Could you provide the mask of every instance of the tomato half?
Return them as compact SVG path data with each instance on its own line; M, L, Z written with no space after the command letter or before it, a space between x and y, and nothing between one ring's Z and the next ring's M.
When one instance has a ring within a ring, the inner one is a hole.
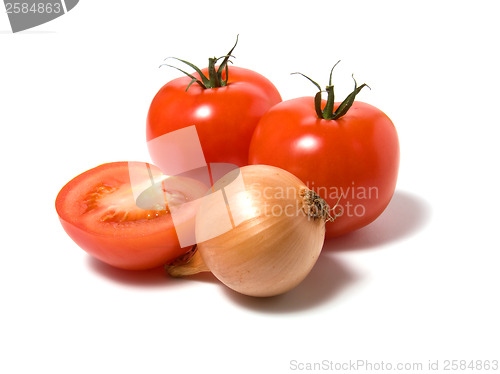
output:
M158 267L188 251L191 247L181 248L167 201L191 201L203 195L208 190L206 186L194 180L180 177L165 178L155 166L141 162L114 162L98 166L79 175L66 184L57 195L55 206L62 225L67 234L83 249L94 257L114 267L133 270L142 270ZM194 210L191 216L187 215L185 219L194 221Z
M176 130L195 125L198 134L205 159L207 163L230 163L241 167L248 163L248 154L249 144L254 130L259 120L272 106L281 101L281 96L273 84L265 77L251 70L237 67L230 67L226 86L211 88L203 88L197 84L190 84L193 79L187 76L174 79L162 87L152 100L147 117L146 134L147 141ZM201 70L204 74L208 74L208 68ZM193 73L194 77L200 78L199 73ZM222 78L227 77L223 71Z
M337 215L335 221L326 224L326 237L332 237L341 235L365 226L377 218L389 204L395 189L399 165L399 143L395 126L387 115L375 107L366 103L354 101L347 113L337 119L318 118L314 97L303 97L283 102L275 106L262 118L257 127L250 146L249 164L267 164L282 168L294 174L327 201L332 209L332 215ZM325 109L326 101L322 100L321 107ZM334 103L334 109L338 108L341 103Z

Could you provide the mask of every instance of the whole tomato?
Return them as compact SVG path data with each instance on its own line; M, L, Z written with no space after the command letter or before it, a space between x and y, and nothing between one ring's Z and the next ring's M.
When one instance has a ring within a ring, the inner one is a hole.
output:
M219 58L210 58L208 68L200 69L186 61L177 59L196 70L191 74L180 69L186 76L175 79L164 85L155 96L151 103L147 117L146 133L150 154L154 152L149 141L168 133L194 125L196 129L206 163L231 163L241 167L247 164L249 144L254 130L261 117L274 105L282 101L280 94L274 85L265 77L251 70L235 67L228 67L229 58L236 43L226 56ZM219 59L223 59L220 65L216 66Z
M275 106L260 120L252 139L249 154L249 164L268 164L282 168L294 174L327 201L331 209L331 214L335 220L326 224L326 237L338 236L360 228L372 222L382 213L389 203L395 190L399 165L399 145L398 136L394 125L388 116L375 107L364 102L354 101L356 95L365 85L358 87L341 103L334 101L333 87L330 73L330 82L326 89L328 100L322 100L320 86L309 78L320 90L315 97L302 97L283 102Z

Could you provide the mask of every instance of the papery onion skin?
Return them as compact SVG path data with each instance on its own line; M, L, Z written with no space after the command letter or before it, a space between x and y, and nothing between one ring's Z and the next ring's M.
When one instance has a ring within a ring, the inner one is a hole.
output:
M235 291L250 296L264 297L282 294L296 287L309 273L318 259L324 242L325 232L325 217L309 216L311 199L306 199L303 191L309 191L304 183L287 171L272 166L262 165L249 165L234 171L219 180L214 186L214 190L220 193L223 188L225 204L220 205L220 199L207 199L202 202L196 217L196 234L199 252L208 269L224 284ZM207 240L211 231L224 231L223 215L230 211L233 216L231 229ZM238 180L244 184L244 189L234 187Z

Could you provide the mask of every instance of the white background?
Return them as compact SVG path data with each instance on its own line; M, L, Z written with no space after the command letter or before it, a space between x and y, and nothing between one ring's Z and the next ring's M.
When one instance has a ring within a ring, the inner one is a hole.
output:
M499 31L496 1L251 1L245 2L84 0L62 18L21 33L11 34L6 13L0 13L1 233L0 373L281 373L308 372L306 363L365 361L372 364L422 363L425 372L429 362L439 361L439 372L444 372L445 360L500 360L498 194L500 57L497 52ZM165 82L180 75L173 69L158 67L166 56L178 56L205 67L208 57L223 55L240 34L234 65L254 69L272 80L286 99L315 94L315 86L290 72L300 71L325 85L331 66L340 59L334 75L339 98L352 90L351 74L372 87L358 96L388 113L397 127L401 145L400 175L394 200L378 220L361 231L329 242L311 275L295 290L277 298L255 299L234 294L208 275L189 280L170 280L161 270L137 273L118 271L91 259L66 236L58 221L53 202L60 188L75 175L104 162L132 160L149 161L145 139L145 118L152 97Z

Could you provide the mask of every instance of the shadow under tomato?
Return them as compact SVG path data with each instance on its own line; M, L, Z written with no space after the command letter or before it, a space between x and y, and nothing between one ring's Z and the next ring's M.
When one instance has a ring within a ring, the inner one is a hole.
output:
M327 253L321 255L311 272L303 282L294 289L282 295L271 297L259 298L242 295L224 286L225 292L230 299L241 306L262 313L293 313L311 309L323 305L332 300L350 285L356 281L358 277L339 260L334 258L331 254Z
M410 193L402 191L396 191L390 203L384 212L373 222L367 226L358 230L336 238L327 239L325 243L324 250L329 251L342 251L374 248L409 237L417 233L425 226L429 219L431 214L431 210L429 204L420 197Z
M88 256L87 265L95 273L107 279L120 284L129 286L146 287L166 287L177 286L186 282L186 279L176 278L170 277L166 272L163 267L153 268L155 269L136 271L138 270L126 270L113 267L90 256ZM209 272L195 275L189 277L189 280L195 281L210 282L214 283L219 281Z

